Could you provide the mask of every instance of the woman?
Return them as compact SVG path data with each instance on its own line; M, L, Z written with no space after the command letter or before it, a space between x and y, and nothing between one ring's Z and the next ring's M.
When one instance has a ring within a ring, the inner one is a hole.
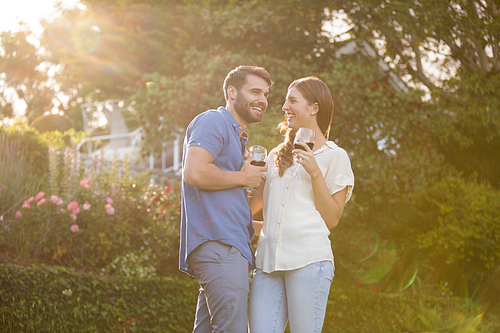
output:
M326 84L317 77L307 77L291 82L283 108L287 120L278 127L286 130L284 141L270 152L267 161L268 170L256 196L250 198L250 206L254 214L262 207L264 220L256 251L256 270L254 274L250 295L249 317L250 333L284 332L288 320L291 332L321 332L324 319L329 291L334 274L334 260L329 238L330 230L338 224L344 209L344 205L350 198L354 184L354 177L347 152L328 139L333 109L332 97ZM304 149L293 149L295 133L303 126L315 131L316 136L313 149L300 142Z

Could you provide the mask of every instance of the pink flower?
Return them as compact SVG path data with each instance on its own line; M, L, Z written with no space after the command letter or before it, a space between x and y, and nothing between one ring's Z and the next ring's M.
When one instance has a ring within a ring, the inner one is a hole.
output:
M16 219L18 219L22 217L22 213L20 211L16 211L15 215Z
M82 179L79 184L79 185L87 190L89 189L91 180L92 179L88 178L86 179Z
M79 213L78 202L74 201L72 201L68 204L67 209L68 211L76 215L77 214Z
M165 191L166 194L167 192L167 194L171 192L172 188L171 187L167 187Z
M57 195L53 195L51 196L51 200L54 206L55 205L62 205L63 203L63 199L58 197Z
M29 200L25 200L22 206L22 208L28 209L32 206L30 206L30 202Z
M0 215L0 221L4 221L3 215ZM0 189L1 191L1 187Z
M41 198L39 202L38 201L37 206L39 206L43 205L46 201L46 199L45 198Z
M70 231L74 233L78 231L79 230L79 226L77 224L73 224L72 226L71 224Z
M84 210L89 210L91 206L89 202L87 201L86 200L82 207Z
M105 205L106 211L109 215L115 214L114 213L115 211L114 206L113 208L111 204L107 204Z
M36 195L35 200L35 201L39 201L41 199L45 196L45 192L40 192Z
M113 204L113 199L111 197L107 197L106 200L108 204Z
M30 203L34 201L35 199L35 197L30 197L27 201Z
M78 219L77 218L76 214L75 213L71 213L70 215L70 219L71 218L74 220Z

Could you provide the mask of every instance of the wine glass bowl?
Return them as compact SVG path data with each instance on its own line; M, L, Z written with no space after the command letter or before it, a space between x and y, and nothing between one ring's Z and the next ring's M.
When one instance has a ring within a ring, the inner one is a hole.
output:
M255 145L255 146L250 147L249 151L252 155L252 161L249 163L256 166L266 166L267 150L264 146Z
M306 149L300 144L298 143L304 143L312 150L314 146L315 140L315 131L311 129L303 127L300 127L295 136L294 143L294 149L300 149L305 151ZM298 175L299 169L301 165L298 162L292 173L291 177L294 178L299 178Z
M303 146L298 144L300 142L307 144L311 150L313 149L315 140L315 131L311 129L303 127L300 127L295 136L294 143L294 149L300 149L305 150Z
M249 164L256 166L266 166L267 153L267 149L264 147L259 145L255 145L251 147L250 146L249 151L252 155L252 160ZM244 187L247 193L247 196L250 197L254 196L258 191L255 189L248 187Z

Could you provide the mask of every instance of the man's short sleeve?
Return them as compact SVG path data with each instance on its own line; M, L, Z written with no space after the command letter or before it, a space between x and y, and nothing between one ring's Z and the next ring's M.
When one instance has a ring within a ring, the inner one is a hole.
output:
M225 138L223 129L221 128L224 121L223 117L216 111L208 111L201 114L194 119L191 125L191 135L187 143L188 147L194 146L203 148L207 151L216 159L223 147Z

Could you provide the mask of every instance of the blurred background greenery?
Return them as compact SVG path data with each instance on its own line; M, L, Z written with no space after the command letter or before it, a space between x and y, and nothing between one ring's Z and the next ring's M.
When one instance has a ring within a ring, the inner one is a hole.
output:
M499 9L495 1L405 1L367 0L354 2L314 0L246 1L211 0L105 1L82 0L80 8L60 9L42 24L44 32L36 42L30 28L0 33L0 121L0 201L2 262L37 263L68 266L99 274L176 275L178 179L151 186L147 175L127 172L127 161L101 162L96 155L95 168L65 158L85 135L80 104L113 99L122 101L124 112L135 117L145 133L141 142L144 153L161 155L162 144L200 112L223 105L222 80L230 69L242 64L265 66L275 81L263 122L249 126L250 142L272 148L281 141L276 126L283 118L281 108L288 84L297 78L316 74L328 84L336 102L330 138L349 153L356 178L355 190L339 226L332 231L331 238L336 260L335 285L372 293L456 297L486 305L478 315L497 317L500 312L500 153L500 104ZM65 115L57 133L39 118L48 112ZM22 209L24 201L44 191L47 203ZM51 194L64 199L64 214L52 210ZM80 212L74 221L66 208L71 199L80 203ZM16 113L12 96L27 103L24 115ZM115 213L110 216L104 207L107 197L113 197ZM92 178L92 192L78 185L79 180ZM74 222L81 228L76 234L69 229ZM50 146L57 152L49 164ZM74 179L66 175L73 162ZM89 211L81 209L86 200L92 207Z

